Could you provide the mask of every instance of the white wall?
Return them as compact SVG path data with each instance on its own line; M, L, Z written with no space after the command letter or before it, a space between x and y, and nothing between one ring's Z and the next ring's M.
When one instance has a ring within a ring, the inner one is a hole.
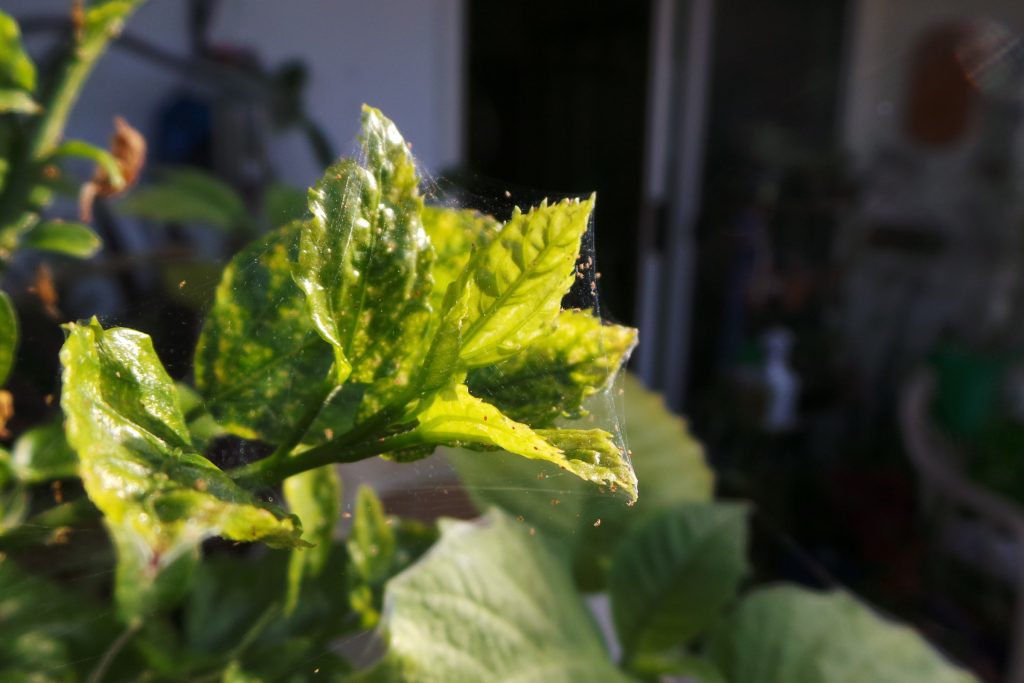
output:
M461 160L462 36L462 0L250 0L223 0L212 31L213 43L255 49L266 65L273 66L293 57L306 61L310 71L307 102L313 118L324 127L341 154L349 151L358 125L359 107L363 101L379 107L394 120L414 146L413 151L427 170L435 171ZM123 115L146 133L151 130L155 108L183 81L179 76L113 47L100 63L86 87L68 134L97 142L107 141L113 115ZM182 0L150 0L130 20L127 31L176 54L186 53L185 4ZM298 185L308 185L320 173L304 141L297 133L276 138L271 147L272 160L284 179ZM65 13L70 4L69 0L3 0L3 10L17 17ZM29 49L40 47L45 42L34 38Z
M985 17L1004 22L1014 31L1024 30L1024 0L851 0L849 35L850 46L842 128L844 143L860 162L867 160L878 146L893 135L900 121L907 59L922 31L935 24L946 20Z

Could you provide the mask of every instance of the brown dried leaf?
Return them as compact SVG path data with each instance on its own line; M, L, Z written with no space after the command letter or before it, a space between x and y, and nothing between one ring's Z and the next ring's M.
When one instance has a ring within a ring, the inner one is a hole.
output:
M14 417L14 402L13 395L8 391L4 390L0 390L0 439L5 439L10 438L11 434L6 427L9 420Z
M40 263L36 270L34 284L28 288L28 291L36 296L42 303L47 314L56 319L61 317L61 313L57 305L59 298L52 269L45 263Z
M81 42L84 30L85 22L85 15L84 0L72 0L71 18L76 42Z
M115 159L124 181L123 185L115 185L104 168L98 166L92 180L82 185L79 197L79 209L80 217L83 222L90 222L92 217L92 206L96 197L111 197L124 192L136 183L145 163L147 144L145 138L123 118L119 116L114 118L115 130L110 142L110 152Z

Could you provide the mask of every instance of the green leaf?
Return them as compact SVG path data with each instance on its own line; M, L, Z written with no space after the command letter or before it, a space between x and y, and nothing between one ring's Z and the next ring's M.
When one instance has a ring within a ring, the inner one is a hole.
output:
M4 480L11 478L9 455L5 450L0 449L0 499L0 538L3 538L6 533L19 527L26 519L30 510L30 497L26 486L20 482L15 482L9 487Z
M541 335L548 333L559 312L561 300L575 280L575 265L582 237L587 229L594 201L593 197L583 201L566 200L553 205L544 203L524 215L518 208L493 240L470 260L459 279L449 289L445 298L444 323L440 334L458 336L458 359L469 368L491 365L518 353Z
M10 88L0 88L0 113L39 114L42 110L41 106L32 98L32 96L24 91Z
M215 438L222 436L227 432L214 419L206 409L202 396L192 388L183 382L177 382L176 387L178 391L179 401L183 414L187 416L189 430L195 449L199 452L205 452L206 446Z
M736 611L717 631L711 647L713 657L730 683L844 683L848 681L898 681L902 683L976 683L976 678L949 663L911 629L880 618L868 607L847 593L839 591L819 592L791 586L780 585L761 589L747 595Z
M21 238L20 246L59 253L78 258L88 258L95 254L102 246L102 241L99 237L89 226L78 223L55 220L39 223Z
M335 543L329 562L319 577L307 577L301 599L293 613L283 615L280 608L287 577L289 557L279 552L246 557L226 555L211 556L201 563L185 603L182 651L189 654L205 671L236 661L243 670L259 673L265 680L286 681L297 673L309 673L319 667L326 680L338 680L327 676L334 662L326 654L336 645L338 637L351 628L352 618L340 578L345 571L346 561L343 545ZM200 679L173 659L169 672L177 680ZM168 653L166 640L153 643L157 655Z
M157 181L140 188L116 203L115 207L120 214L160 222L198 223L228 232L248 230L251 226L251 218L244 202L234 188L210 173L195 168L181 167L170 167L162 170Z
M293 437L303 415L323 402L330 387L326 380L333 360L330 348L314 330L307 314L303 295L291 278L291 251L295 249L301 225L294 223L255 242L238 253L227 266L216 292L215 303L204 324L195 353L196 386L206 399L209 411L225 429L242 437L280 443Z
M474 253L483 248L494 238L500 228L500 223L491 217L472 210L451 208L440 206L425 206L422 215L423 226L436 252L436 257L431 270L434 282L431 294L431 305L436 310L441 310L448 287L459 278Z
M95 0L87 3L83 26L82 43L88 44L109 38L119 33L126 18L144 0Z
M612 434L600 429L545 429L536 431L543 438L562 451L562 457L554 461L561 469L566 470L585 480L600 486L608 486L613 493L620 488L628 495L629 501L635 503L638 497L637 480L634 470L622 449Z
M385 514L382 503L369 486L361 485L358 491L352 528L347 544L349 560L348 585L349 598L352 609L361 616L361 628L368 629L376 625L379 619L383 584L394 572L397 545L391 522Z
M293 518L282 518L235 484L227 475L192 449L189 433L179 406L177 389L162 366L147 335L124 328L104 330L95 319L88 323L68 325L68 336L60 355L64 369L62 397L69 442L78 453L82 480L90 500L102 511L118 552L116 595L122 615L128 620L172 604L181 594L191 573L199 543L215 534L237 541L263 541L275 547L298 546L300 530Z
M358 490L352 530L348 543L348 551L351 564L360 578L369 582L376 582L388 577L395 552L395 538L383 509L383 505L372 489L364 483Z
M283 485L283 495L290 511L299 517L302 524L304 539L314 544L312 548L299 548L292 551L289 567L288 592L285 609L288 614L294 612L298 602L304 577L314 577L319 575L329 559L334 528L340 512L342 489L341 481L334 466L326 466L298 474L286 479Z
M566 310L560 313L551 332L508 360L471 371L466 381L472 393L494 404L513 419L536 426L549 426L558 418L576 419L586 414L583 405L585 400L596 393L607 390L636 343L636 329L606 323L586 312Z
M116 189L124 188L125 182L120 166L115 158L109 151L81 140L68 140L60 144L52 153L52 158L69 157L77 157L93 161L106 172L111 184Z
M386 591L382 625L390 648L381 664L355 680L368 681L403 681L411 683L465 683L482 681L528 683L624 683L632 680L618 671L609 659L599 631L580 599L565 568L540 537L530 536L524 526L495 510L479 524L451 521L445 524L440 541L418 563L389 582Z
M26 113L34 113L40 109L31 96L36 88L36 67L23 47L19 25L10 15L0 11L0 112L7 111Z
M272 227L285 225L295 221L307 219L308 210L306 192L294 187L278 182L270 184L266 191L264 199L264 211Z
M610 595L615 626L628 662L639 654L656 652L685 644L708 628L735 594L738 586L746 571L746 507L723 503L679 506L660 511L624 536L615 554L609 578Z
M336 382L355 381L371 384L380 377L395 387L409 382L429 314L431 246L419 218L423 203L418 191L418 179L409 149L392 122L375 109L363 106L361 139L365 155L365 166L347 158L329 168L310 193L309 207L313 218L303 226L294 273L297 282L306 295L309 310L318 333L334 348Z
M98 656L117 636L121 628L108 610L77 595L63 590L61 586L38 575L38 569L31 573L18 568L10 558L2 558L0 562L0 654L4 681L82 681L95 664Z
M598 494L592 486L561 470L555 465L507 457L494 457L458 450L447 452L447 458L456 468L472 499L481 511L495 504L514 516L523 518L525 524L557 540L559 546L572 556L579 578L588 589L602 590L614 550L629 527L648 514L683 503L711 501L714 475L706 462L700 444L689 435L683 420L669 412L660 396L644 389L638 380L627 374L624 379L624 423L632 456L632 463L643 492L635 506L626 507L618 497Z
M17 347L19 332L17 316L14 307L6 293L0 290L0 387L6 382L12 368Z
M23 433L14 444L10 463L16 477L24 483L33 484L59 479L78 478L78 464L76 455L67 442L64 432L62 421L56 420L44 425L33 428Z
M630 669L645 680L666 680L665 677L672 676L671 680L683 679L689 683L729 683L712 661L703 657L691 655L683 650L675 650L667 652L643 654L634 659Z
M511 453L534 459L540 459L561 463L564 459L562 452L539 435L527 425L516 422L503 415L497 408L471 395L466 385L456 384L431 396L426 403L419 408L415 416L418 423L413 432L421 437L424 442L452 446L501 448Z

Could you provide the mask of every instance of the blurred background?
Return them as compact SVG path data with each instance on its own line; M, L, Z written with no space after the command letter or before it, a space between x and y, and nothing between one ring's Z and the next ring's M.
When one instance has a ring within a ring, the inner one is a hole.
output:
M302 0L150 0L99 64L71 121L67 135L97 142L108 139L114 116L123 116L147 137L151 159L140 187L147 201L97 202L95 223L107 246L93 261L57 263L50 282L65 318L95 314L152 332L172 373L184 374L222 262L257 232L302 211L303 191L338 154L350 152L361 102L381 108L412 142L434 193L501 215L545 197L598 193L594 235L604 317L640 328L641 342L630 368L689 419L716 469L720 495L754 500L754 552L760 578L845 585L913 625L990 681L1024 670L1024 271L1024 221L1021 126L1024 89L1024 3L1014 0L638 0L597 3L580 0L380 0L372 3ZM28 305L21 364L39 375L16 378L23 401L16 419L30 422L56 388L57 333L45 297ZM71 29L65 0L1 0L22 25L28 46L42 65ZM9 273L12 293L41 289L39 263L26 257ZM196 206L195 192L175 192L202 172L209 202Z

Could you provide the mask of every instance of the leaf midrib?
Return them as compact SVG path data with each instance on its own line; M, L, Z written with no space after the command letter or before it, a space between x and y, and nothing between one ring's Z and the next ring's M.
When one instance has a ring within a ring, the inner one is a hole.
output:
M543 246L531 260L529 266L521 269L519 274L513 283L493 301L487 312L479 317L469 328L463 338L463 346L467 346L472 340L475 335L479 333L481 327L490 321L496 311L500 309L505 302L511 295L531 275L531 270L543 256L547 255L554 247L555 238L545 242ZM527 320L521 320L511 331L509 336L514 336L525 324ZM500 232L490 246L500 242L501 237ZM528 236L524 232L523 239ZM481 255L487 252L481 250ZM471 264L474 269L477 264Z

